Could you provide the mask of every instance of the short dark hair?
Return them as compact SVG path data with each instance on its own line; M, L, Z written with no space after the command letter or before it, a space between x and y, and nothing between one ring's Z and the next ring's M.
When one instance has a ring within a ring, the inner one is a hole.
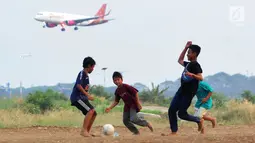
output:
M86 57L85 59L84 57L83 64L83 68L88 68L89 65L92 66L96 64L95 60L91 57Z
M115 71L112 76L113 80L115 78L121 78L122 80L122 74L119 72Z
M189 46L189 49L193 50L191 51L197 54L197 58L198 56L199 55L201 50L200 46L196 45L191 44L193 45Z

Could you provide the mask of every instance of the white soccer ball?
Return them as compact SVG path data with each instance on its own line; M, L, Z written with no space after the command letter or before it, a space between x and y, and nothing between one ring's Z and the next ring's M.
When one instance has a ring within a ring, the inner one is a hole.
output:
M104 135L113 135L114 133L114 129L113 125L109 124L105 124L103 127L103 130L102 131Z

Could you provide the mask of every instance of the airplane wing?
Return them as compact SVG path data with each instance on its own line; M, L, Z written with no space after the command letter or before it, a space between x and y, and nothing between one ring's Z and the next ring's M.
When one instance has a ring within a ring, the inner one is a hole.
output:
M107 19L105 20L110 21L114 20L116 19Z
M76 23L82 23L82 22L91 20L100 18L101 17L108 16L108 14L109 16L111 9L108 13L102 16L96 16L88 18L79 19L75 19L71 20L74 21ZM69 20L64 20L67 21Z
M88 18L80 19L74 19L73 21L77 22L75 23L80 23L86 21L93 20L94 19L98 19L99 17L100 16L97 16Z

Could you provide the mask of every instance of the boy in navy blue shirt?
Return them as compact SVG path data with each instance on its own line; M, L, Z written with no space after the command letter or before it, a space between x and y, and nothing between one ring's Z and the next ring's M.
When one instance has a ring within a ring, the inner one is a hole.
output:
M73 106L74 106L80 110L85 116L83 124L83 127L80 134L85 137L87 137L91 136L90 133L91 128L96 117L96 112L94 108L90 103L89 100L94 100L94 97L92 96L88 93L89 85L89 78L88 74L92 73L93 70L96 63L93 58L89 57L86 57L83 61L83 70L79 72L79 74L78 75L70 97L72 107Z

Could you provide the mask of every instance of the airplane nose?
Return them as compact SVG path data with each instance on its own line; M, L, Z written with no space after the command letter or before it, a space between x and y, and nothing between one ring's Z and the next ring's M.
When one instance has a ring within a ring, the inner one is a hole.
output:
M40 21L40 18L37 16L34 17L35 20Z

